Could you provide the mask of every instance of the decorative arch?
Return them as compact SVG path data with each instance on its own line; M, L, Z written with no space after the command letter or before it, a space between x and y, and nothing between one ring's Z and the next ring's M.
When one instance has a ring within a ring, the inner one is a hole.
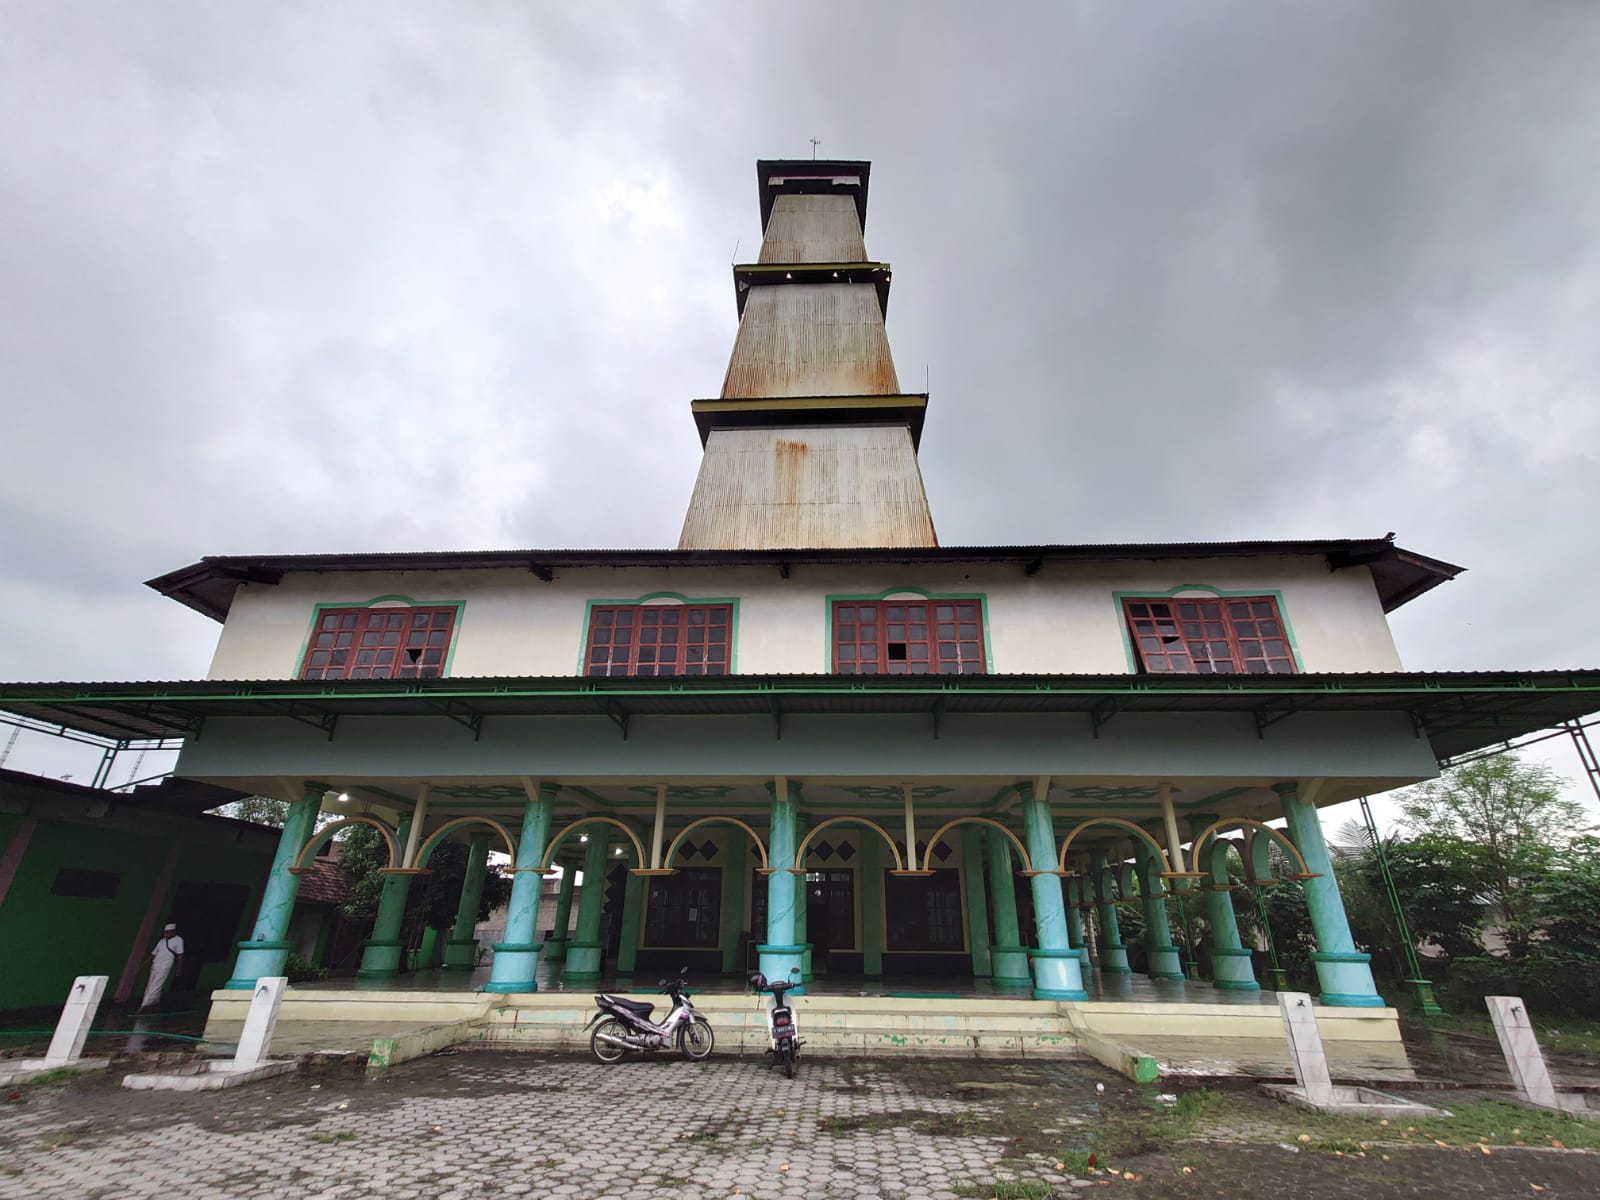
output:
M1286 834L1257 820L1240 817L1231 817L1218 820L1204 830L1194 839L1192 850L1194 856L1200 855L1204 844L1208 838L1214 838L1219 830L1226 828L1245 827L1250 830L1265 833L1271 841L1276 842L1300 868L1298 872L1289 874L1288 878L1298 881L1319 877L1320 873L1309 872L1308 865L1300 852ZM1258 883L1268 878L1265 872L1265 858L1260 864L1252 861L1248 864L1252 870L1262 872L1250 882Z
M614 817L598 815L588 815L571 822L552 837L546 847L537 867L540 872L548 871L556 851L571 832L583 826L598 823L612 825L621 830L631 843L635 853L635 861L642 864L648 861L642 843L636 833L622 821Z
M1002 823L991 818L974 815L954 818L941 827L927 839L922 870L931 870L933 849L943 835L951 829L961 824L976 823L998 830L1008 838L1015 847L1024 869L1021 874L1028 876L1044 873L1033 868L1026 847L1014 832Z
M890 834L874 822L863 817L851 816L842 816L827 819L812 827L796 848L796 862L802 865L797 868L788 868L792 873L803 873L806 850L813 838L823 830L833 825L844 824L862 825L873 829L887 844L894 858L896 870L905 870L904 862L898 846ZM914 854L914 846L910 848Z
M761 856L761 867L757 869L765 873L770 873L766 847L752 827L743 821L730 816L708 816L699 818L685 826L673 839L664 854L660 870L677 870L670 866L679 845L690 832L698 827L715 824L728 824L736 826L745 831Z
M516 856L516 846L507 829L498 822L488 817L476 816L463 816L448 821L427 838L418 849L415 866L424 867L447 833L454 829L471 825L482 825L487 826L499 835L506 848L514 867Z
M1210 844L1194 858L1196 865L1203 861L1201 855L1209 858L1205 873L1207 878L1207 888L1217 891L1233 891L1237 886L1230 881L1227 862L1229 853L1238 853L1243 868L1251 869L1245 854L1245 847L1232 839L1214 837Z
M1171 867L1161 846L1146 830L1134 823L1121 818L1102 816L1091 818L1081 823L1070 832L1061 844L1058 862L1061 874L1069 874L1065 866L1069 849L1078 835L1087 829L1098 826L1109 825L1123 829L1131 833L1152 852L1165 873L1170 873Z
M361 825L376 829L384 839L389 857L387 869L394 870L400 867L403 854L396 832L392 828L376 818L368 816L352 816L330 823L314 833L302 848L290 870L294 874L303 874L310 870L309 864L319 851L340 829L355 825Z

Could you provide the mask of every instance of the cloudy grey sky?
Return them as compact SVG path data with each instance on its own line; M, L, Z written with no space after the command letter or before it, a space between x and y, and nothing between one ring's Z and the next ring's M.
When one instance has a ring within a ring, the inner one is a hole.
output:
M1383 535L1471 571L1395 617L1402 653L1411 668L1600 666L1594 527L1600 421L1600 7L1590 3L1041 3L1003 7L917 3L591 5L0 0L0 679L173 679L203 674L217 627L139 585L206 553L674 545L699 458L688 400L717 393L736 325L728 262L760 245L754 159L821 154L874 160L868 250L897 267L888 328L903 382L933 385L922 463L944 543Z

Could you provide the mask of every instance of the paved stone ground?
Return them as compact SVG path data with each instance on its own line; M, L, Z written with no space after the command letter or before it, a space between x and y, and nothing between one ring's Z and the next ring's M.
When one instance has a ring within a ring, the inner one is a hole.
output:
M1551 1150L1394 1148L1392 1155L1345 1155L1272 1143L1290 1111L1242 1092L1220 1128L1199 1129L1199 1140L1140 1139L1155 1096L1091 1064L805 1061L793 1082L752 1059L715 1058L701 1065L663 1058L605 1067L575 1056L463 1051L405 1064L380 1078L302 1077L213 1094L127 1093L113 1076L37 1085L0 1098L0 1198L97 1200L114 1198L412 1197L750 1197L759 1200L862 1196L912 1200L1120 1193L1193 1197L1319 1197L1600 1195L1600 1156ZM1122 1137L1123 1162L1066 1163L1083 1134L1115 1125ZM1260 1111L1261 1128L1241 1131L1236 1113Z

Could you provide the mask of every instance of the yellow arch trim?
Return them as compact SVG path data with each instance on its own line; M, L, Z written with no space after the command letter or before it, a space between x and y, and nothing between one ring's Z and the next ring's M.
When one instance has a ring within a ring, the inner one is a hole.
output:
M1318 877L1321 873L1311 873L1302 855L1286 834L1257 820L1239 817L1220 819L1204 830L1194 840L1192 847L1192 857L1198 858L1203 844L1208 838L1214 838L1217 832L1223 828L1248 827L1265 832L1270 839L1278 843L1300 868L1299 875L1301 879Z
M1014 832L1002 823L991 818L973 815L958 817L948 822L927 839L922 869L930 870L933 849L943 835L955 826L967 823L976 823L996 829L1007 836L1016 848L1024 871L1032 871L1031 860L1023 843Z
M727 816L710 816L697 819L686 826L676 835L665 852L660 868L669 868L680 842L692 831L698 827L710 824L730 824L743 829L751 839L761 856L761 869L766 869L768 865L767 849L753 828L742 820Z
M389 853L388 869L399 867L403 852L394 829L375 818L366 816L354 816L335 821L321 828L307 842L298 855L291 870L303 871L321 847L328 842L337 831L348 826L362 825L376 829L383 837Z
M619 828L631 842L636 855L635 861L642 863L647 862L642 842L630 827L616 818L607 816L591 815L573 821L558 832L547 845L538 865L540 871L548 870L552 859L559 846L572 831L586 825L598 823L608 824Z
M436 830L423 844L418 851L415 865L421 867L425 865L446 834L453 829L469 825L486 825L498 834L504 843L514 866L516 855L516 846L507 829L495 820L487 817L464 816L450 820Z
M889 833L874 822L862 817L842 816L830 818L812 827L796 848L796 862L803 870L806 851L813 838L823 830L833 825L844 824L864 825L876 831L889 847L894 858L896 871L904 869L904 863L897 845ZM909 851L914 854L914 846Z
M1094 826L1109 825L1128 830L1145 843L1153 850L1164 872L1171 872L1171 866L1159 844L1145 829L1125 819L1105 816L1091 818L1081 823L1070 832L1061 845L1058 862L1059 869L1065 873L1068 852L1072 843L1081 832Z

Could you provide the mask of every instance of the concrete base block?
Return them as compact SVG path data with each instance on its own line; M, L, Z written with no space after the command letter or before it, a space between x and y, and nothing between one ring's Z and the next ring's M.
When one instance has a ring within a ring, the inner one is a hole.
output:
M293 1073L299 1064L294 1060L267 1061L250 1066L238 1067L231 1060L201 1063L178 1071L129 1075L124 1078L122 1087L134 1090L158 1090L203 1091L235 1087L265 1079Z
M1268 1084L1261 1087L1262 1092L1297 1107L1325 1113L1396 1118L1440 1115L1451 1116L1450 1112L1362 1086L1333 1085L1326 1100L1313 1101L1302 1086Z
M42 1076L64 1073L84 1073L106 1069L111 1061L107 1058L84 1059L79 1058L67 1061L54 1061L47 1059L21 1059L5 1061L0 1067L0 1086L28 1083Z

